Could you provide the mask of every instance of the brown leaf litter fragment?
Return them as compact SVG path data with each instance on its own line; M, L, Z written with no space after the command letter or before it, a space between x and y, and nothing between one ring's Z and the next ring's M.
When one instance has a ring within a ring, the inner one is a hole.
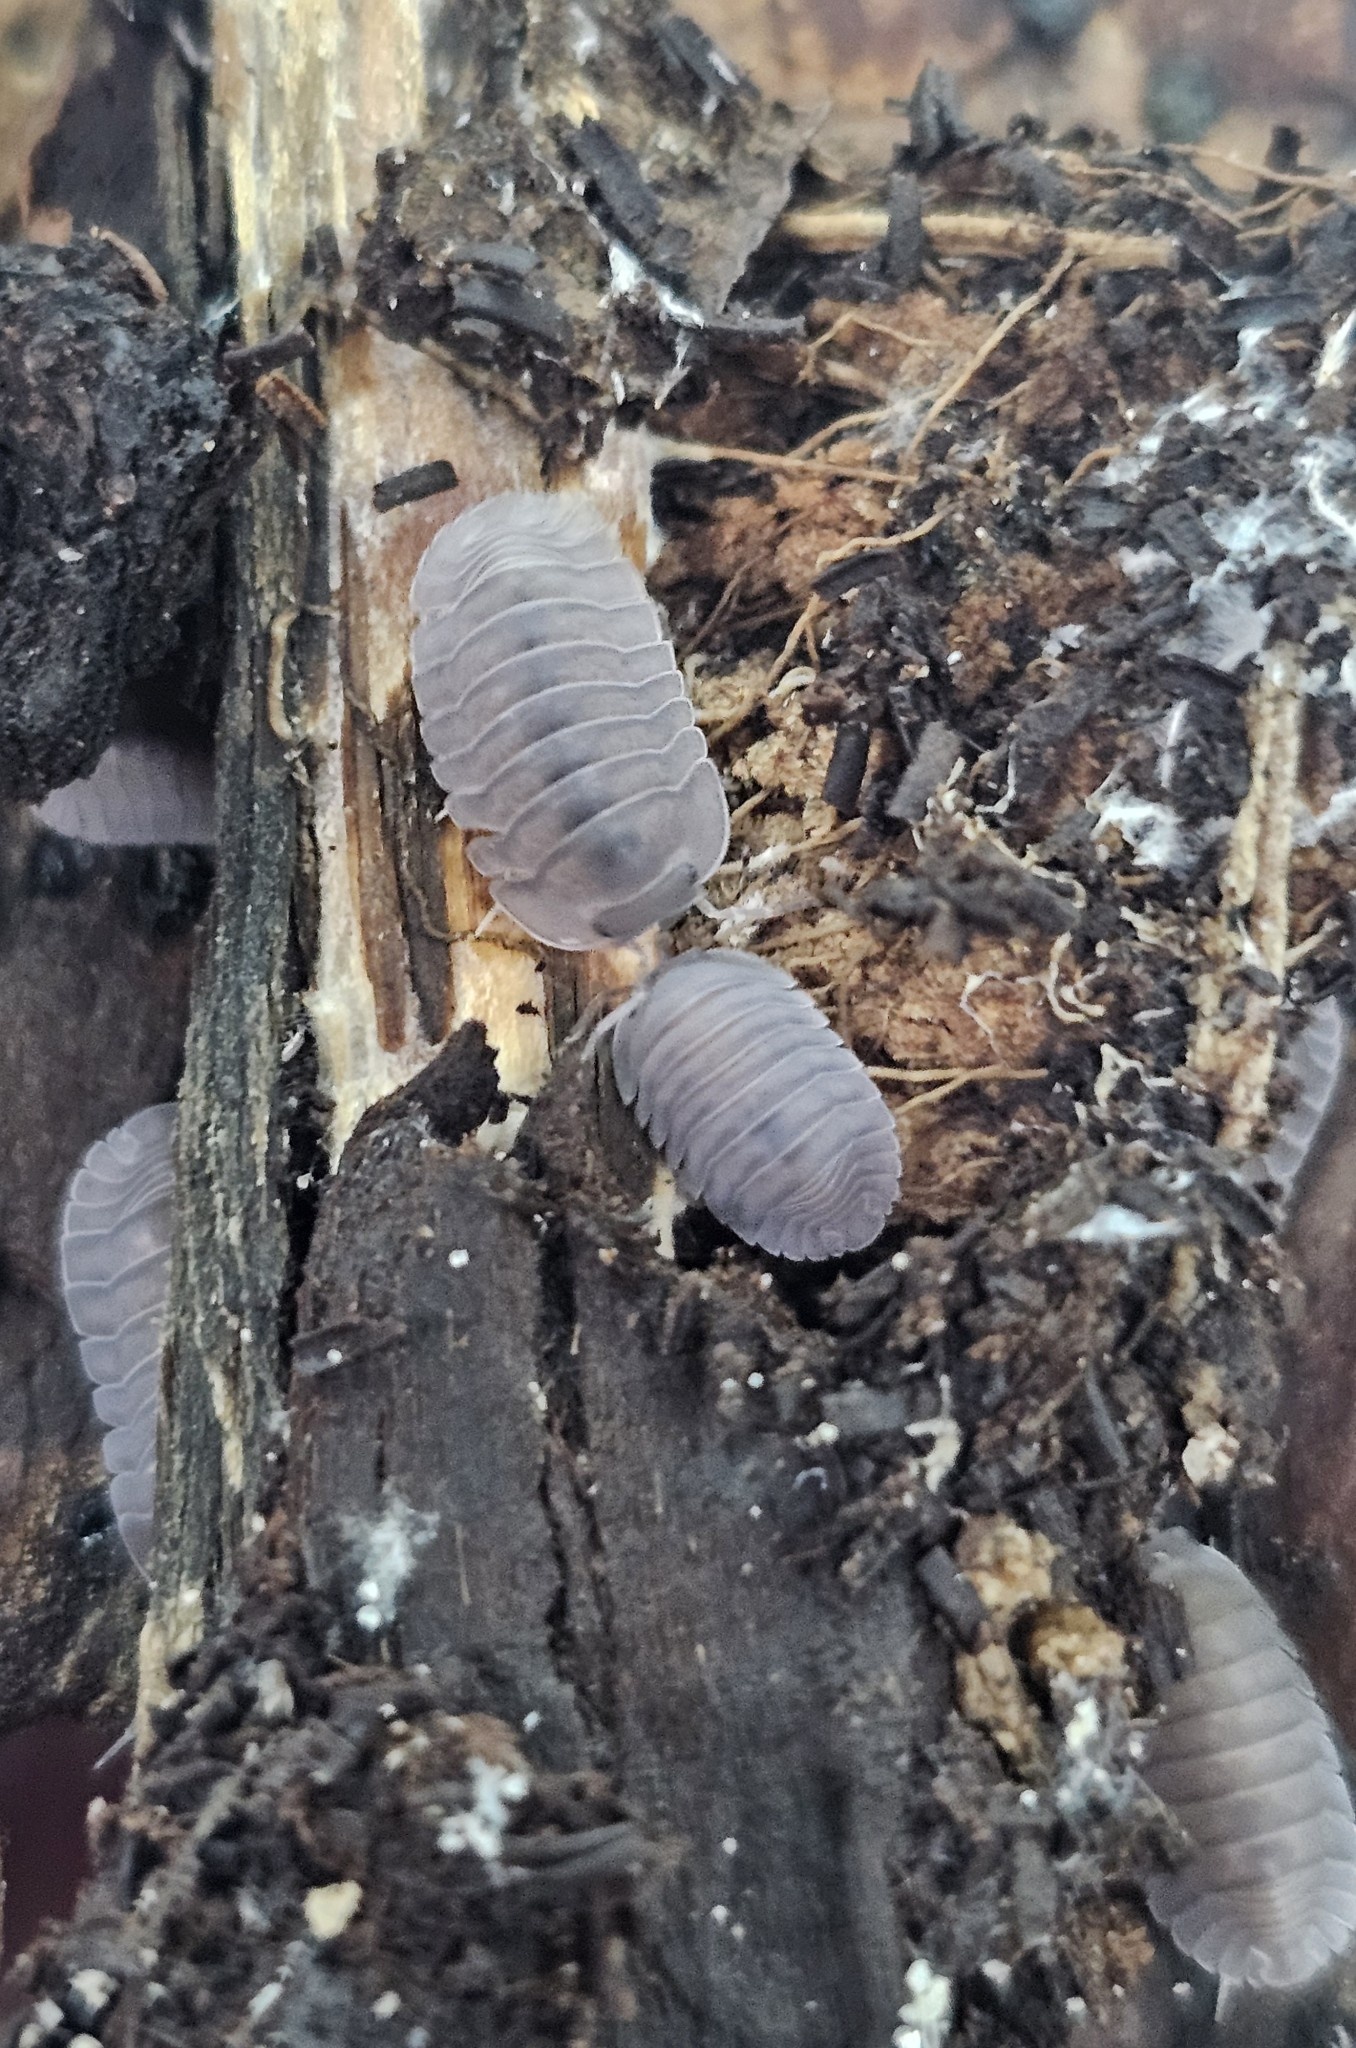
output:
M894 421L910 432L909 412L938 389L945 388L981 344L992 323L984 314L954 311L936 292L920 289L903 294L891 307L879 309L842 304L832 300L816 300L806 317L811 338L802 363L799 381L809 384L824 382L845 390L857 390L878 398L881 425ZM842 421L824 433L831 438L849 423ZM811 452L807 442L799 452Z
M1114 560L1078 564L1077 569L1024 552L996 558L978 545L975 580L952 609L947 624L947 645L959 658L953 665L952 688L964 704L974 704L1014 668L1015 658L1011 635L1033 629L1046 636L1060 627L1089 624L1125 588L1126 578Z
M738 781L781 793L810 807L818 802L833 751L835 728L809 725L798 702L793 700L778 707L773 731L746 748L732 763L732 773Z
M1039 1713L1025 1689L1015 1660L1005 1644L993 1643L974 1653L958 1651L955 1660L957 1706L965 1719L989 1734L998 1750L1020 1767L1030 1766L1039 1754L1041 1738Z
M1196 1487L1223 1484L1232 1473L1241 1449L1239 1437L1228 1425L1229 1399L1216 1366L1203 1363L1192 1377L1182 1407L1182 1419L1191 1436L1182 1453L1182 1467L1188 1477Z
M908 930L887 946L878 946L845 997L855 1035L880 1047L888 1062L902 1067L970 1067L1000 1063L1017 1069L1044 1065L1057 1037L1057 1021L1047 1001L1049 941L973 939L963 960L957 965L929 954L923 933Z
M1080 1603L1052 1602L1039 1610L1028 1634L1025 1654L1028 1663L1049 1679L1061 1674L1079 1681L1124 1678L1126 1667L1126 1645L1123 1637L1107 1625L1093 1609Z
M1058 1553L1055 1545L1038 1531L1028 1530L1004 1515L973 1516L967 1523L955 1545L956 1564L970 1580L997 1628L1005 1629L1017 1612L1028 1605L1049 1601L1052 1590L1051 1570Z

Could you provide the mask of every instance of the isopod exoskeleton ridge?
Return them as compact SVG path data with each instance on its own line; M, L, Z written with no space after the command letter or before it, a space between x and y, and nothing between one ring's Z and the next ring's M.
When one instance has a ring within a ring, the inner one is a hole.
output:
M502 908L545 945L577 950L622 943L684 911L726 852L729 820L723 792L645 583L589 500L579 492L508 493L478 503L440 531L422 557L413 585L412 680L425 743L451 819L473 835L467 855Z

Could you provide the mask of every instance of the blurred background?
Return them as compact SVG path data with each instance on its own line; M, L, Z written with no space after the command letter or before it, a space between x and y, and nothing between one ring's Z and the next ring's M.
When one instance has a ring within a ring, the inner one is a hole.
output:
M1251 163L1261 160L1272 125L1281 120L1304 131L1308 156L1327 165L1356 161L1356 0L685 0L689 12L769 91L798 102L831 95L836 106L824 141L843 159L879 162L904 131L901 116L885 113L883 101L909 94L922 64L932 57L961 80L968 116L983 131L1000 131L1020 112L1048 121L1053 134L1076 125L1112 130L1124 141L1200 142Z

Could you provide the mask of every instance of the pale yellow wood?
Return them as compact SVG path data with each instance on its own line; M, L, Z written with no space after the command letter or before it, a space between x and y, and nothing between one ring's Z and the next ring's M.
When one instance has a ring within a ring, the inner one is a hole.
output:
M1249 697L1247 712L1252 770L1249 788L1235 820L1220 881L1221 911L1203 924L1203 940L1209 964L1192 989L1197 1015L1189 1062L1192 1075L1219 1101L1223 1114L1218 1142L1227 1147L1249 1150L1266 1116L1275 1049L1275 1032L1283 1001L1289 934L1289 878L1300 763L1302 661L1296 648L1283 644L1263 656L1263 674ZM1246 970L1261 968L1271 979L1271 987L1258 987Z
M321 346L320 394L326 415L331 529L327 539L334 622L324 673L312 683L299 738L320 873L320 927L308 1004L317 1042L321 1082L334 1104L328 1133L334 1161L364 1111L415 1075L437 1049L422 1033L413 989L374 991L364 955L360 871L342 764L347 705L340 653L345 642L364 647L363 692L378 729L399 707L408 687L409 588L420 554L439 525L468 503L501 489L539 485L537 449L521 419L506 410L471 397L444 366L353 318L335 343ZM296 0L284 7L261 0L223 0L216 13L217 114L230 173L244 333L252 340L293 322L309 303L302 256L317 229L330 227L350 260L360 237L359 213L375 199L374 161L381 150L420 140L426 99L418 0ZM548 1065L545 1001L538 958L516 934L512 946L460 941L453 947L454 1025L475 1016L485 1023L507 1091L524 1096L539 1087ZM462 482L457 491L379 516L371 503L374 482L439 456L451 461ZM458 835L445 827L449 933L473 929L485 907L479 884L466 868ZM337 306L351 310L351 287L340 283ZM391 1009L404 1019L392 1044Z

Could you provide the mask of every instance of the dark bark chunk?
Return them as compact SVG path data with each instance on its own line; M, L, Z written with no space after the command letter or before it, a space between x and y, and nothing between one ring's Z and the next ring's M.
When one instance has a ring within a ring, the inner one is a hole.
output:
M89 768L114 731L124 694L155 695L171 664L178 664L170 701L210 703L190 645L180 639L185 619L210 591L214 567L213 528L248 453L248 439L213 371L211 342L168 307L149 307L118 252L105 242L78 241L65 250L10 249L0 254L0 413L5 461L0 483L0 789L37 798Z

